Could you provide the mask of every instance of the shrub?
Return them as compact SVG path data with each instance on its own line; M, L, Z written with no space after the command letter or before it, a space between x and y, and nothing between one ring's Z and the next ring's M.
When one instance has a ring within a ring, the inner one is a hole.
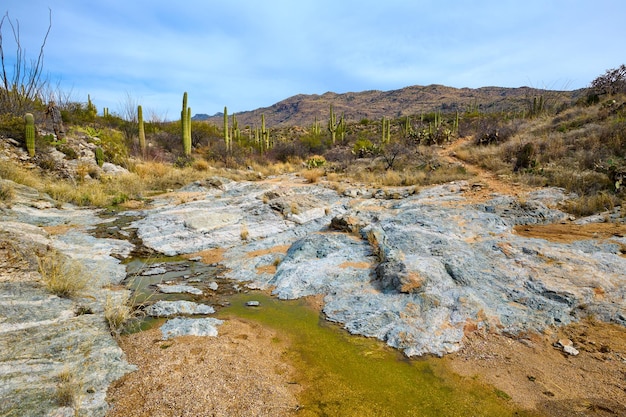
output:
M4 136L10 138L23 142L25 138L24 121L23 117L16 116L12 114L2 114L0 117L0 136Z
M316 183L319 179L321 177L324 175L324 171L321 169L308 169L303 172L302 175L309 183Z
M534 145L529 142L522 146L518 152L514 169L515 173L521 169L526 169L531 167L535 165L535 159L534 161L535 152Z
M602 94L613 95L619 93L626 93L626 65L622 64L620 67L613 69L606 70L605 74L598 77L591 82L591 91L597 95L604 95Z
M127 292L123 291L124 292L115 292L111 295L107 296L104 307L104 316L112 335L119 337L126 327L137 315L135 311L132 307L130 299Z
M11 204L11 203L15 197L15 193L14 189L12 185L6 182L2 181L1 183L0 181L0 201L1 201L7 204Z
M69 259L55 250L47 252L44 256L37 256L38 266L38 270L47 289L52 293L60 297L70 298L81 292L86 286L88 282L88 277L84 272L79 262Z
M323 156L317 155L313 155L306 160L306 165L309 169L322 167L326 164L326 160Z

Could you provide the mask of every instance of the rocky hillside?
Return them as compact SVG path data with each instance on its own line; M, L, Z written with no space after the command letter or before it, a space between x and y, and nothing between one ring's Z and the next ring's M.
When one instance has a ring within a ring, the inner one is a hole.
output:
M321 95L311 95L299 94L281 101L269 107L238 113L237 118L242 125L260 124L261 114L265 114L266 122L269 126L305 126L313 124L316 119L323 122L328 118L329 107L332 103L337 114L343 113L347 122L357 122L363 119L377 120L383 117L398 117L438 111L448 112L473 110L488 111L508 111L521 112L528 109L534 97L543 97L547 104L555 106L563 102L570 102L581 94L581 90L567 91L544 90L527 87L511 88L498 87L466 88L460 89L441 85L411 86L396 90L386 91L373 90L369 91L341 93L327 92ZM218 125L223 124L223 114L194 116L194 120L208 120Z

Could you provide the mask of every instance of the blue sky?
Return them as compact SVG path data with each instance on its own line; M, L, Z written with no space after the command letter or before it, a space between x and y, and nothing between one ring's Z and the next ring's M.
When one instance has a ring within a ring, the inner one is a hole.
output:
M179 119L183 91L187 91L192 112L213 114L228 106L229 113L265 107L296 94L396 89L412 85L442 84L455 87L520 86L569 90L584 87L607 69L626 63L626 3L622 0L428 1L372 0L207 0L165 1L3 0L0 10L20 22L21 42L29 57L35 58L48 24L48 9L52 9L52 28L45 50L45 71L52 81L76 101L86 101L88 93L100 111L104 107L119 113L129 98L144 106L144 112L165 119ZM4 28L5 56L10 49L9 34Z

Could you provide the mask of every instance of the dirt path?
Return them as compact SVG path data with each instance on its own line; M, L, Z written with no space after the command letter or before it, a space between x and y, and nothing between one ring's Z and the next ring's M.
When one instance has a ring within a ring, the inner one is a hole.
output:
M534 190L534 188L516 182L506 181L498 177L497 175L478 166L470 164L456 157L456 152L461 148L471 142L471 137L461 138L443 148L439 148L437 154L440 159L449 163L462 165L470 172L474 174L474 178L470 180L471 186L464 194L471 204L485 201L491 198L493 193L512 195L516 197L522 197L526 194Z

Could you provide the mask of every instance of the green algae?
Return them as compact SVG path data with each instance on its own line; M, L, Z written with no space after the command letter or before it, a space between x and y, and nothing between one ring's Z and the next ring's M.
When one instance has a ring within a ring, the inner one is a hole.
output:
M299 416L464 416L536 416L536 414L516 409L506 397L498 394L497 390L470 378L463 378L446 369L440 358L409 359L394 349L377 340L350 335L338 326L328 322L302 300L280 301L261 293L236 295L231 298L232 305L220 311L220 318L236 317L257 322L275 329L288 343L289 347L284 357L297 369L297 380L292 381L304 387L300 397ZM260 301L260 307L246 307L245 303L251 300Z

